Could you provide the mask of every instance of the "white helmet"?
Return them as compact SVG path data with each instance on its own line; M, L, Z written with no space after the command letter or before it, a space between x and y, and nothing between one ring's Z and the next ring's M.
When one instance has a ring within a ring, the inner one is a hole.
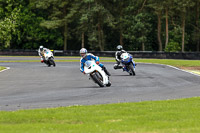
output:
M85 58L87 55L87 49L83 48L80 50L80 56L81 54L82 58ZM83 54L85 55L82 55Z
M87 49L83 48L80 50L80 54L87 54Z
M39 47L40 51L43 51L43 48L45 47L41 46Z

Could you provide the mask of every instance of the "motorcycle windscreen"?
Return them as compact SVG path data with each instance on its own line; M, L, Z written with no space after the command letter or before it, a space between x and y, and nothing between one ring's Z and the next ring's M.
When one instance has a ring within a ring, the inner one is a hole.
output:
M90 67L92 63L92 61L86 61L85 64L86 67Z

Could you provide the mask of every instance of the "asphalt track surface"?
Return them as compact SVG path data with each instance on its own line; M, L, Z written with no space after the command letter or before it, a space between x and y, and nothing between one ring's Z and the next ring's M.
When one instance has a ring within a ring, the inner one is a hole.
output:
M39 62L35 62L33 63L0 63L0 66L10 67L10 69L2 72L0 72L0 110L14 110L25 109L46 108L66 106L77 105L83 105L104 104L115 103L130 102L149 101L172 99L184 98L200 96L200 77L165 65L149 64L138 63L136 70L136 76L129 76L128 73L113 69L113 63L104 63L105 65L112 75L110 78L112 83L111 87L107 87L101 88L88 78L88 76L82 74L79 70L79 62L57 62L57 67L49 67ZM20 60L20 57L15 57L16 60Z

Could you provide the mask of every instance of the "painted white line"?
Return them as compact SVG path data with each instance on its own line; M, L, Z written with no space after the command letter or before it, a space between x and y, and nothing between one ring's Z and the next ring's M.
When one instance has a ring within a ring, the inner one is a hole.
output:
M163 66L167 66L174 69L188 73L193 74L191 75L199 76L200 78L200 75L192 72L181 69L170 65L161 64L155 63L142 63L145 64L154 64Z
M173 66L167 65L166 66L176 69L180 71L186 72L196 76L200 76L200 75L189 71L178 68Z
M10 67L6 67L6 69L0 71L1 72L5 71L10 69Z

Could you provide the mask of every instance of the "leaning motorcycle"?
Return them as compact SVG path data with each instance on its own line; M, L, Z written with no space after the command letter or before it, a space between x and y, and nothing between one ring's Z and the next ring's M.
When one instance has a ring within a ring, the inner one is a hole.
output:
M48 65L46 66L49 66L49 68L52 64L55 68L56 65L54 59L53 53L49 50L47 51L45 51L43 55L44 63Z
M129 73L129 75L135 76L136 75L135 70L135 66L136 66L134 61L132 55L128 53L123 53L121 56L121 62L123 65L123 70Z
M84 71L87 75L88 74L93 81L101 87L107 86L108 87L109 87L111 86L111 82L109 81L109 77L100 66L95 63L95 61L94 61L89 60L85 62Z

